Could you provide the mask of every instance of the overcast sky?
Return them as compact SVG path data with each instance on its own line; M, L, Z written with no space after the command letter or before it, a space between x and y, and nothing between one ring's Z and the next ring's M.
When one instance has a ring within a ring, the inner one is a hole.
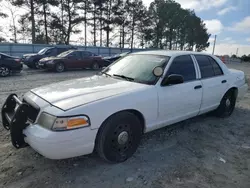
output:
M227 54L231 55L236 53L237 48L239 48L237 55L250 54L250 0L175 0L184 8L194 9L197 15L202 18L205 22L207 26L208 30L212 35L210 39L211 44L207 51L212 53L212 44L214 39L214 35L217 35L217 43L215 51L216 54L221 55ZM7 28L10 21L8 17L7 19L1 20L1 25ZM8 9L9 5L6 6L6 2L1 5L3 10L7 13L11 13ZM153 0L142 0L148 6ZM25 11L21 9L17 9L17 14L21 14Z

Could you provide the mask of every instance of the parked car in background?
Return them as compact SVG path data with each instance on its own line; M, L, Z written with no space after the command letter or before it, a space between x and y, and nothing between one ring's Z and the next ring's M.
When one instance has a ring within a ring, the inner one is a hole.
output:
M124 52L124 53L113 55L115 56L105 57L103 58L104 60L109 62L109 64L110 64L119 59L122 57L123 57L130 53L131 52Z
M38 68L38 63L40 59L47 57L51 57L56 56L64 52L69 50L76 49L75 47L70 46L67 46L63 47L48 47L41 49L38 53L34 54L24 54L22 58L22 62L30 68Z
M67 69L88 68L95 69L93 70L98 70L99 68L107 66L106 62L102 59L102 57L88 51L78 50L71 50L64 52L55 57L50 57L41 59L38 64L39 68L46 69L51 69L57 72L62 72L66 70Z
M186 119L212 111L214 115L225 118L233 113L237 99L242 98L248 89L244 72L234 69L230 69L215 56L197 52L156 50L158 51L147 51L131 54L117 61L96 75L91 77L65 81L33 89L25 94L23 100L19 99L16 94L11 94L4 104L2 111L2 118L3 126L9 130L12 143L17 149L28 145L44 156L51 159L61 159L90 154L95 150L105 160L112 163L123 162L133 155L137 149L143 134Z
M5 77L10 75L10 73L14 73L16 72L18 73L22 71L23 66L21 62L21 59L18 57L10 56L6 54L2 53L0 53L0 75L1 77Z

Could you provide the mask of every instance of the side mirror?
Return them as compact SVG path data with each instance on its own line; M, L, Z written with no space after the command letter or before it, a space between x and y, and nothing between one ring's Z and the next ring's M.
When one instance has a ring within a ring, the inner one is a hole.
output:
M180 84L184 82L184 79L182 75L174 74L172 74L164 78L161 84L161 86L173 85Z

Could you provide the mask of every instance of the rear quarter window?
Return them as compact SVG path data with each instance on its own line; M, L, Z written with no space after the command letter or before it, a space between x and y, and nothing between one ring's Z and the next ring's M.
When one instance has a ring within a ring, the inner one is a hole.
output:
M208 56L207 56L209 60L213 67L215 76L223 75L223 72L221 68L218 64L212 57Z

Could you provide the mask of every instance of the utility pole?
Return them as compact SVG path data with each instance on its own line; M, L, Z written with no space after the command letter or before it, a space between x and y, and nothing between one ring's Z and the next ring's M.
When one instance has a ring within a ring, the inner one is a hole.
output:
M237 47L236 53L236 57L238 57L238 49Z
M213 47L213 51L212 54L214 55L215 48L217 35L215 35L214 43Z

